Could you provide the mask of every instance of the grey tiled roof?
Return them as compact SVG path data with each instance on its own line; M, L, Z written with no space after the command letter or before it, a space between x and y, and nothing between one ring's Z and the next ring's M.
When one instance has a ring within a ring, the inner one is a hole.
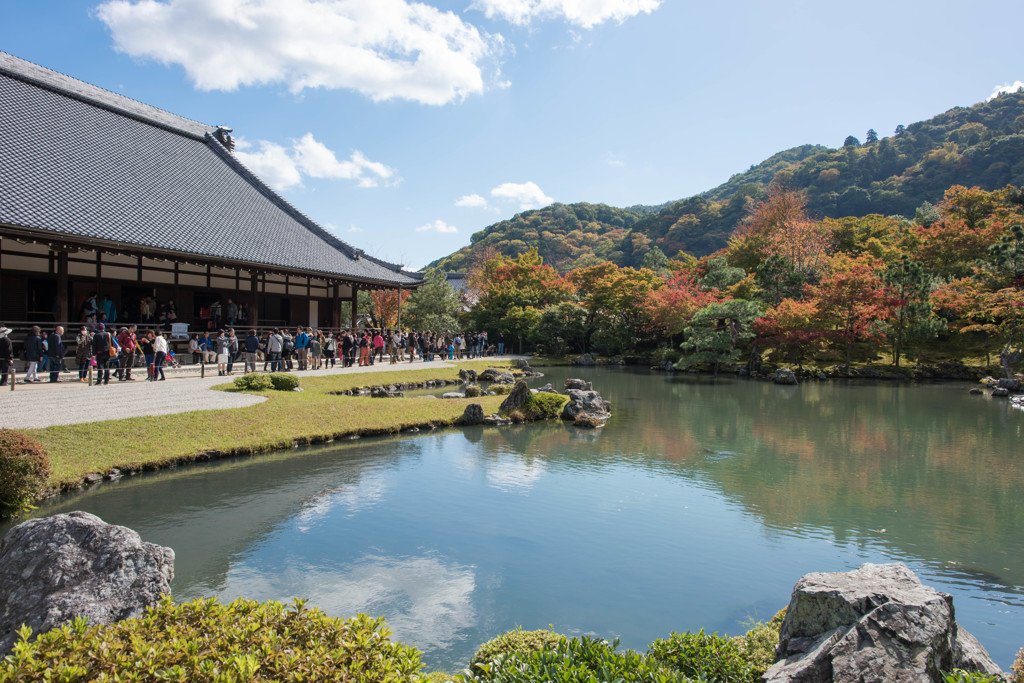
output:
M92 240L99 240L238 262L259 264L378 284L418 284L420 276L366 255L327 232L284 200L243 166L214 136L215 129L68 77L0 52L0 224Z

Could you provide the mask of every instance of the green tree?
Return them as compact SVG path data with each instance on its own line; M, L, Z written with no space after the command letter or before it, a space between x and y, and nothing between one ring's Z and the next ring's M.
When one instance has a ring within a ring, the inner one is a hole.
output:
M569 350L584 352L588 329L587 321L588 313L586 308L576 303L566 302L550 306L543 310L532 336L534 343L542 345L549 354L556 357L564 356Z
M892 354L895 367L899 368L904 345L908 342L922 343L934 339L942 328L942 321L934 317L930 297L932 286L932 276L926 272L920 262L912 260L905 255L898 260L888 265L882 273L882 280L889 289L892 299L890 304L891 311L887 325L892 334Z
M681 345L684 355L677 364L678 368L685 369L698 365L710 364L717 375L720 364L736 362L741 354L740 344L754 337L753 322L762 315L763 309L759 303L741 299L734 299L711 304L696 313L684 331L685 340Z
M879 139L877 133L874 129L869 129L867 132L865 142L867 144L878 142Z
M844 140L843 147L859 147L861 143L860 143L859 139L854 136L850 135Z
M457 292L447 281L446 275L442 271L432 268L426 271L424 278L425 283L410 296L406 304L406 319L410 328L414 329L438 331L455 330L460 327L458 317L462 310L462 303Z
M707 259L703 274L700 278L699 283L704 290L723 290L741 281L746 275L745 271L741 268L729 266L725 256L715 256Z
M772 254L758 264L755 277L755 283L761 291L761 298L771 306L777 306L784 298L801 299L803 287L806 280L801 274L797 272L791 261L782 255Z

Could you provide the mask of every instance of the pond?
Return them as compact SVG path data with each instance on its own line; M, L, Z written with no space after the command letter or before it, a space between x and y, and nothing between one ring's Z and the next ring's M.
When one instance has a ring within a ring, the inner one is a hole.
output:
M41 515L80 508L137 530L144 539L175 549L174 596L179 600L208 596L284 600L303 596L336 617L362 612L385 616L397 639L421 647L431 668L449 670L465 664L480 643L516 626L622 638L623 646L638 649L674 631L703 629L737 635L787 604L792 586L805 572L849 570L865 562L904 561L928 584L953 595L958 619L1007 670L1024 636L1024 412L984 397L969 396L965 384L930 385L814 383L791 387L723 378L682 377L627 370L551 368L535 385L583 376L612 403L614 416L604 429L588 432L561 423L468 429L352 441L200 465L107 483L36 512Z

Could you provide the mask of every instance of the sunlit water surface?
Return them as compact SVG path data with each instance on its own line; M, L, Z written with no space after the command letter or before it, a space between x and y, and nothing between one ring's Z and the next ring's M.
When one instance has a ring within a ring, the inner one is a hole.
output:
M481 642L517 626L621 638L623 646L643 650L651 640L683 629L743 633L751 619L766 619L787 603L794 582L805 572L849 570L865 562L905 561L928 584L953 595L958 619L1007 670L1024 638L1024 413L994 400L969 396L965 385L807 384L795 387L612 370L550 369L537 385L571 375L587 378L613 404L614 417L603 430L590 431L559 424L455 430L382 439L367 439L191 467L108 483L36 512L43 515L80 508L137 530L145 540L172 547L176 553L174 595L179 601L204 596L289 600L298 595L338 617L362 612L385 616L397 639L420 647L432 669L462 667Z

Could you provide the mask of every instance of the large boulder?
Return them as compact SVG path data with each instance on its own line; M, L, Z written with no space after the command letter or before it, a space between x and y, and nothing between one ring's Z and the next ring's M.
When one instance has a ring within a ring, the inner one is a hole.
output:
M523 358L518 358L513 361L512 367L513 367L519 370L528 371L533 371L527 359Z
M564 387L566 390L573 389L588 391L594 390L593 389L592 383L578 378L568 378L564 380Z
M773 375L773 381L775 384L786 385L794 385L798 384L798 379L794 371L788 368L778 368Z
M942 672L958 668L998 675L1002 673L975 638L956 624L951 596L923 585L915 574L902 563L878 565L868 563L850 572L806 574L796 585L781 629L775 664L764 674L763 681L774 683L879 682L909 683L942 682Z
M596 360L588 353L584 353L572 361L573 364L579 366L596 366Z
M480 373L478 377L479 381L486 381L501 384L513 384L515 379L512 373L508 371L494 368L489 368Z
M470 384L474 383L477 379L477 371L470 369L459 369L459 375L460 379L464 381L465 383Z
M175 553L169 548L143 542L136 532L125 527L107 524L93 514L77 511L28 521L13 527L0 542L0 655L9 652L18 639L17 630L25 623L36 633L47 631L82 615L92 624L105 624L141 615L146 607L155 605L162 594L169 594Z
M610 409L610 403L602 398L597 391L577 389L568 389L566 392L571 400L564 406L561 416L562 420L570 420L580 426L593 427L602 425L611 416Z
M484 412L481 404L477 403L472 403L467 406L461 419L461 424L466 425L478 425L483 423L484 419Z
M522 410L525 406L531 394L530 390L525 381L519 380L514 386L512 390L503 401L500 406L500 410L507 414L517 410Z

